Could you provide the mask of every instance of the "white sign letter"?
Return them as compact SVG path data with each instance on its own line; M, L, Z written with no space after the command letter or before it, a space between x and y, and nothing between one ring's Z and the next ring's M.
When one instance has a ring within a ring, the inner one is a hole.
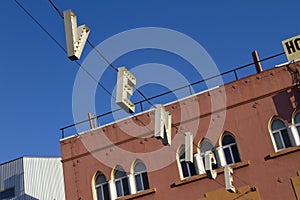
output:
M193 163L193 134L190 132L186 132L185 135L185 161L188 162Z
M77 21L75 13L71 10L67 10L65 11L64 12L64 17L65 33L66 37L67 51L69 59L73 61L73 60L77 60L79 59L81 55L86 42L89 34L90 33L90 29L85 25L80 25L82 26L77 27Z
M227 165L225 165L224 169L224 173L225 179L226 189L227 191L235 193L236 191L235 187L233 185L233 179L232 175L233 171L231 167Z
M122 67L118 68L117 88L116 95L116 103L123 109L127 112L129 113L133 113L135 110L135 105L127 98L130 96L133 94L131 86L136 86L136 79L125 67Z
M211 151L209 151L205 153L205 170L207 175L209 179L215 179L217 176L217 171L212 169L212 165L215 164L216 164L216 159L214 153Z
M155 125L154 136L159 139L162 139L162 143L165 145L171 145L171 125L172 115L168 112L165 111L164 107L160 104L154 106L156 107L155 114Z

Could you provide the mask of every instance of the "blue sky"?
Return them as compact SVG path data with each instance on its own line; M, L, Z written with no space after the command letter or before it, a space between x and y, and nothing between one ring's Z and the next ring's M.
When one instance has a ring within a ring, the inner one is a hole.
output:
M169 1L140 1L134 0L117 1L113 0L100 2L95 0L77 1L61 1L55 0L56 5L62 10L71 9L77 14L79 24L85 23L92 29L89 39L96 45L116 34L130 29L144 27L160 27L172 29L183 33L194 39L203 46L213 59L221 72L252 62L251 52L256 49L262 58L283 52L281 41L290 37L300 34L299 15L298 9L300 5L300 1L293 0L268 2L255 0L251 1L181 1L177 0ZM12 0L3 0L1 4L1 46L0 50L1 60L0 86L1 96L0 112L1 136L0 144L1 146L0 163L25 155L36 156L60 156L59 140L61 136L59 129L64 126L74 123L72 112L72 92L78 66L69 60L65 54ZM22 5L44 26L59 43L65 46L64 29L62 20L47 0L42 1L30 0L18 0ZM185 64L172 55L164 56L161 52L141 51L134 54L125 55L113 64L118 65L124 64L128 67L139 64L154 62L172 65ZM262 63L264 68L268 68L286 61L286 57L282 56L273 62ZM111 109L104 104L96 103L98 115ZM109 97L101 90L97 90L97 100L110 101ZM115 80L115 75L112 69L111 74L111 82L103 80L103 85L112 84ZM152 95L159 91L144 87L145 94ZM82 56L80 63L91 50L87 45ZM182 73L189 68L181 66Z

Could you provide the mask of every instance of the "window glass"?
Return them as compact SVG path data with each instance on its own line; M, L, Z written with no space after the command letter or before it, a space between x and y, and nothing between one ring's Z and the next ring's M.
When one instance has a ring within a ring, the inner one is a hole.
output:
M137 191L142 191L143 189L142 183L141 174L139 174L135 176L135 180L136 186Z
M108 184L104 184L106 185L103 185L104 195L104 200L109 200L110 198L110 196Z
M200 145L200 152L203 153L207 152L208 151L212 151L210 150L214 149L214 147L210 141L206 139L202 140L202 141Z
M147 173L143 173L142 175L143 185L144 183L144 188L145 190L150 188L149 185Z
M277 132L273 133L273 134L277 149L279 150L284 148L283 145L282 140L281 140L279 132Z
M147 170L146 169L145 165L141 162L137 162L135 165L134 170L135 173L139 172L143 172Z
M227 164L232 164L233 162L231 155L230 149L228 148L224 148L224 152Z
M241 162L240 156L238 150L237 145L232 145L231 148L233 155L234 161L235 163L240 162Z
M115 182L117 193L117 195L118 197L123 196L122 186L121 185L121 181L120 180Z
M194 166L195 161L196 160L193 161L194 163L188 163L190 171L190 176L193 176L197 174L196 172L195 165Z
M122 169L120 170L116 170L115 175L115 179L122 178L122 177L126 177L126 172Z
M123 178L122 181L124 193L124 195L129 195L130 193L128 181L128 178Z
M222 140L222 145L224 146L230 144L235 143L235 139L230 135L225 135Z
M273 121L271 127L272 130L276 130L281 129L286 127L284 123L285 122L280 121L282 120L276 119L274 120Z
M97 200L109 200L110 198L109 192L108 183L105 176L102 174L98 174L96 178L95 183L96 190Z
M284 143L286 148L291 147L292 147L292 145L288 134L287 129L285 129L281 131Z
M102 191L101 187L96 189L97 195L97 200L103 200Z
M187 166L185 161L181 161L181 166L183 177L186 177L184 178L189 177L189 174Z
M298 112L295 116L294 123L296 124L300 123L300 112Z

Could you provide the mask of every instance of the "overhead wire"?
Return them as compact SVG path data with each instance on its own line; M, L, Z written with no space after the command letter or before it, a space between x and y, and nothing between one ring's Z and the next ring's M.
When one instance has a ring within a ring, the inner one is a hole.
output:
M53 37L47 29L43 27L41 23L26 9L25 8L21 3L16 0L15 1L20 8L39 26L63 51L63 52L67 54L67 52L65 48ZM98 80L86 69L76 60L75 63L89 76L114 99L116 99ZM62 18L62 12L57 8L53 2L54 1L49 0L49 1L54 8L59 14ZM150 132L152 132L154 131L149 128L148 128L144 122L140 120L132 113L130 113L134 118L135 116L137 120L141 122L143 126L147 128ZM170 146L169 147L176 153L178 152ZM107 61L109 62L108 59ZM113 66L112 63L111 65ZM90 44L92 44L91 42Z
M87 42L98 54L107 64L118 72L118 68L113 65L96 47L88 38L87 41ZM136 91L152 106L155 108L157 107L151 102L150 101L137 87L133 86ZM64 18L63 13L55 4L52 0L49 0L50 3L53 7L58 13L63 20ZM92 75L91 78L92 78L103 88L115 99L116 99L113 95L108 92L102 84L100 84L98 80L96 80ZM150 129L140 120L139 120L148 130L152 132L154 131ZM193 146L194 144L198 149L198 145L193 142ZM84 70L85 72L89 74L90 74L85 68ZM176 130L181 132L176 126L175 125ZM136 117L134 114L130 113L132 116ZM172 148L176 153L178 152ZM185 135L186 134L182 132L182 135L183 134ZM78 61L77 63L79 64Z
M38 25L48 36L51 40L55 42L63 52L67 54L67 52L65 48L54 38L46 28L44 28L42 24L19 2L16 0L14 0L17 5ZM105 91L113 98L115 99L111 92L106 89L94 76L77 61L74 62L92 79L96 82L98 86L99 86ZM117 68L102 54L90 40L87 40L87 42L97 53L106 63L116 71L118 72L118 68ZM63 14L54 3L52 0L49 0L50 3L60 16L63 20L64 17ZM155 105L151 103L149 99L137 88L134 86L135 90L152 106L155 107ZM283 55L285 53L280 53L270 57L260 60L260 62L276 57L280 55ZM145 125L143 121L139 120L135 115L131 113L136 119L142 123L144 127L146 127L150 132L154 132L153 131ZM250 190L233 199L244 198L243 195L244 195L252 191L253 190ZM248 185L247 183L236 175L232 175L237 178L244 183ZM225 187L225 185L215 180L214 181L223 187ZM185 135L182 131L177 128L177 126L174 126L176 130L180 132ZM175 153L179 155L179 153L169 145L169 146ZM198 145L193 142L193 145L199 148ZM243 65L241 68L244 67ZM244 65L247 66L249 65Z

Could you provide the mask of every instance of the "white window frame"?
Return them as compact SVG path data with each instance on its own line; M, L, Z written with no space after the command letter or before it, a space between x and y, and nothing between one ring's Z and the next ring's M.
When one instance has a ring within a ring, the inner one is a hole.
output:
M122 180L125 179L127 179L129 192L128 196L129 195L130 193L130 187L129 183L130 184L128 180L128 178L129 177L125 176L114 180L115 183L115 187L117 187L117 185L116 183L119 181L120 181L122 195L120 196L118 196L117 188L116 189L117 196L118 198L121 197L127 196L127 195L124 194L124 188Z
M223 168L226 165L232 165L242 162L242 160L238 146L235 136L231 133L226 131L226 132L223 133L222 136L219 141L220 146L223 152L222 153L223 159L225 160L220 159L220 164ZM225 136L226 136L228 135L234 138L235 142L230 144L224 145L223 147L223 140ZM233 146L236 145L237 147L237 152L241 161L237 162L237 160L236 162L233 155L232 146ZM226 155L224 150L228 148L229 149L231 160L232 158L233 163L228 164L227 162ZM217 153L219 154L219 152ZM219 156L221 155L217 155Z
M278 152L286 149L291 147L286 147L286 146L283 139L282 134L282 130L287 130L288 137L290 141L292 148L295 144L295 140L296 141L294 137L294 131L288 126L286 124L281 118L275 117L273 117L269 125L269 129L271 136L271 138L275 152ZM276 120L280 120L283 124L284 122L285 128L275 129L277 130L272 130L272 122ZM278 148L275 139L274 134L278 132L279 133L280 139L283 146L283 148L279 149Z
M104 183L103 183L96 185L96 182L95 183L95 192L96 196L95 194L97 200L98 200L98 196L97 193L98 195L97 190L99 188L101 188L101 192L103 197L104 197L104 187L103 187L106 183L109 189L109 182L106 180L108 182ZM98 174L95 179L95 182L97 178L97 177L102 175L103 174ZM110 194L110 191L107 192Z
M177 152L177 162L180 178L181 180L186 179L192 177L191 174L189 164L186 162L185 161L185 158L180 158L180 153L185 150L184 145L182 145ZM201 165L198 161L196 154L194 154L193 157L193 164L195 168L196 175L199 174L200 170L200 168L199 168ZM185 162L185 163L187 167L188 171L188 175L190 176L184 177L183 172L183 170L181 166L181 162L184 162Z
M146 190L144 186L143 177L142 179L142 174L145 173L147 174L147 170L144 170L144 171L136 173L134 173L134 179L136 183L136 176L139 176L140 179L142 184L142 190L137 190L138 189L136 185L136 190L138 192L140 192ZM149 183L149 180L148 181Z
M295 141L295 145L298 146L300 145L300 131L299 133L297 127L300 127L300 122L296 124L295 122L295 118L297 114L300 114L300 110L299 110L295 112L294 112L292 116L292 126L291 124L290 129L294 138Z

